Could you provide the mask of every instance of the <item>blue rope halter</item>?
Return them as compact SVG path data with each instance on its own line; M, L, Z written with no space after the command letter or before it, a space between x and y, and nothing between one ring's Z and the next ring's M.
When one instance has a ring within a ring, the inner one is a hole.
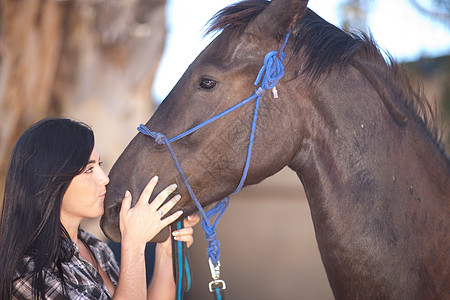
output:
M282 63L286 55L283 51L289 37L290 32L288 32L279 51L271 51L265 57L264 64L259 72L254 84L256 87L261 81L261 86L256 89L254 94L230 108L198 125L172 138L168 139L164 134L150 131L145 125L141 124L137 129L140 133L153 137L158 144L166 144L185 185L188 190L190 195L202 216L202 226L205 233L205 238L208 243L207 253L214 266L218 265L220 257L220 243L217 239L215 229L220 219L223 215L229 203L229 196L223 199L207 212L205 212L190 185L172 148L171 143L186 136L207 125L235 110L256 98L248 149L243 173L237 188L232 194L239 192L243 186L248 173L251 157L257 118L260 100L268 89L274 89L274 98L278 97L276 93L275 86L284 75L284 67ZM218 215L212 226L209 219L216 215Z

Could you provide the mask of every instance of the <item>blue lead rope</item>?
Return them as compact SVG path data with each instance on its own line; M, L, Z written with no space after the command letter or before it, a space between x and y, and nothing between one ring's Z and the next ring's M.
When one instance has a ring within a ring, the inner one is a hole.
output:
M196 126L168 140L164 134L150 131L143 123L136 129L145 135L153 137L157 143L166 145L174 161L178 171L190 195L203 218L202 222L202 226L205 233L205 238L208 243L207 253L209 258L214 266L218 266L220 257L220 243L217 238L215 230L220 219L223 215L230 201L229 196L221 200L209 211L205 212L190 185L172 148L171 143L181 138L186 136L224 116L256 98L251 130L245 165L241 179L236 189L232 194L239 192L243 186L247 175L250 163L260 101L267 90L273 89L275 98L277 98L275 86L284 75L284 70L283 61L286 55L283 51L289 37L289 32L288 32L279 51L271 51L265 56L264 64L259 73L254 83L256 86L261 83L260 87L258 87L253 95L235 105L219 114ZM211 226L210 218L216 215L218 215ZM184 259L180 259L182 267L184 263Z
M173 269L176 287L176 299L179 300L183 299L183 293L189 291L191 287L191 276L189 260L186 243L180 241L172 240L173 265ZM184 227L182 221L177 221L171 225L173 231L178 230Z

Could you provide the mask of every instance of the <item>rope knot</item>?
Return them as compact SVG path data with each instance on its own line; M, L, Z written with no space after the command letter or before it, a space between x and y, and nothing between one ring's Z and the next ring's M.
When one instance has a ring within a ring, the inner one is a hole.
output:
M143 133L145 135L153 137L158 144L168 144L168 141L165 135L161 133L155 132L150 131L145 125L142 124L137 128L139 132Z
M286 35L283 43L279 50L280 51L272 51L266 54L264 61L264 64L260 70L254 83L254 85L258 85L261 81L261 86L254 93L258 96L263 96L266 90L273 89L284 75L285 71L284 69L283 62L286 56L283 51L290 33L290 30ZM261 93L261 90L264 90L264 93Z
M215 231L213 234L206 236L206 238L205 238L208 243L207 252L208 257L211 258L213 265L216 265L217 263L220 259L220 243L217 239Z
M166 141L167 139L165 135L161 133L157 133L155 139L155 140L157 143L163 145L161 144L166 144Z
M284 75L284 70L283 61L286 55L283 52L279 53L276 51L271 51L265 56L264 64L259 73L254 83L257 86L261 81L261 88L266 89L264 90L272 89Z
M259 87L255 90L255 94L259 97L263 97L265 95L266 91L267 90L261 87Z

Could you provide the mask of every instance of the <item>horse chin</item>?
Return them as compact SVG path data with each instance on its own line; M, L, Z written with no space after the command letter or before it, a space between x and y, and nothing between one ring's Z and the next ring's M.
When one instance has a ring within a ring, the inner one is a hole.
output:
M114 242L120 243L121 237L120 231L118 226L118 222L116 223L111 222L110 220L105 217L105 215L101 217L100 222L100 226L103 232L107 238Z
M169 227L166 227L160 231L150 242L156 243L160 243L165 242L168 238L170 233L169 231Z

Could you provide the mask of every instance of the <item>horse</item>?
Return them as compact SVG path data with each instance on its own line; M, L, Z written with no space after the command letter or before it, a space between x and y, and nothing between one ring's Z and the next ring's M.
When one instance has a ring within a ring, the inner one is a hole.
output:
M255 87L253 83L268 51L280 49L284 35L290 34L285 47L285 74L276 86L278 97L269 91L261 99L256 125L252 155L244 186L256 184L287 166L297 173L307 196L321 258L334 296L338 299L442 299L450 296L450 234L449 230L450 160L442 141L435 114L423 94L414 90L406 74L391 57L385 58L370 35L343 31L324 20L308 8L306 0L251 0L237 3L221 10L212 18L208 32L218 33L214 39L193 62L145 126L168 137L173 137L207 120L253 94ZM234 192L240 180L245 163L254 106L251 102L171 144L193 190L204 208ZM105 201L105 213L101 220L102 229L111 240L120 240L118 214L125 191L130 190L133 195L139 195L149 178L157 174L160 178L159 189L176 181L182 199L173 210L183 209L186 216L197 211L166 146L139 132L124 150L110 171L110 182ZM169 230L162 230L154 240L161 241L167 238Z

